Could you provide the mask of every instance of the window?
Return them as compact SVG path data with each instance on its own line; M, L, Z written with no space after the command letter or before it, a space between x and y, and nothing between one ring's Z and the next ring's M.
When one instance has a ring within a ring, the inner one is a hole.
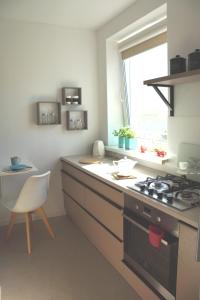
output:
M159 144L165 147L167 136L167 131L168 109L153 88L143 85L143 81L149 79L164 76L168 73L167 58L167 49L166 36L161 35L159 37L154 38L122 52L124 70L125 72L125 83L129 115L128 120L129 125L134 128L141 144L144 143L148 146L156 146ZM163 88L162 92L167 98L167 90Z

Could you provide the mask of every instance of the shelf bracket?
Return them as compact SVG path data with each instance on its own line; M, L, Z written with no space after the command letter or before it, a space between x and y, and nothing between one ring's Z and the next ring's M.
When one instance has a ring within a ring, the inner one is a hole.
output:
M170 116L174 116L174 86L172 85L156 84L147 84L148 86L152 86L157 93L163 101L168 107L170 112ZM160 87L165 87L169 88L170 93L169 96L169 102L167 99L163 94L159 88Z

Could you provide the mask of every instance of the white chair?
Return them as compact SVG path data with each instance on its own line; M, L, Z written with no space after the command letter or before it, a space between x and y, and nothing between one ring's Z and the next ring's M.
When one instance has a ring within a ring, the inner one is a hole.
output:
M17 199L6 201L6 199L3 200L2 203L5 207L11 211L11 216L6 235L6 239L9 239L12 231L17 214L25 214L26 231L27 241L27 246L28 254L31 255L31 245L30 228L30 224L32 220L32 213L35 213L41 217L51 237L55 238L54 233L49 223L46 215L42 207L47 199L49 183L50 171L49 171L41 175L32 176L28 178L23 186Z

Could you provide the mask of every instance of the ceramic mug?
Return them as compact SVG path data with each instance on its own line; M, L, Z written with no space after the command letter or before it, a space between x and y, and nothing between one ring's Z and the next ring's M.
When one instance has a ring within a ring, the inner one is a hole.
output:
M14 166L19 164L21 160L19 157L16 156L12 157L11 157L10 161L11 159L11 165L13 165Z

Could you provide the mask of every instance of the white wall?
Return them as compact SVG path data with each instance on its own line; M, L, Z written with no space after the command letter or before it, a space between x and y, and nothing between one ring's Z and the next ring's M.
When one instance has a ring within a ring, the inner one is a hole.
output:
M98 120L97 77L96 54L96 40L95 35L92 31L72 30L57 26L1 20L0 25L0 145L0 165L8 165L10 156L16 155L31 160L41 172L48 169L52 169L52 176L49 199L46 206L47 213L51 216L64 214L64 209L61 188L59 157L87 152L94 140L98 138L99 125ZM62 86L78 86L82 87L83 106L80 108L88 110L88 131L66 131L66 107L62 106L62 125L52 126L36 126L36 101L61 101L61 90ZM4 195L16 194L25 177L20 175L15 178L4 178ZM6 223L8 216L7 211L0 207L0 223Z
M167 11L168 9L168 43L169 59L173 57L177 54L179 54L186 58L189 53L193 52L196 48L200 48L200 28L199 24L200 4L200 0L168 0ZM175 86L175 117L169 119L169 144L172 152L177 153L178 146L180 142L187 142L196 144L200 144L200 102L199 98L200 92L200 81Z

